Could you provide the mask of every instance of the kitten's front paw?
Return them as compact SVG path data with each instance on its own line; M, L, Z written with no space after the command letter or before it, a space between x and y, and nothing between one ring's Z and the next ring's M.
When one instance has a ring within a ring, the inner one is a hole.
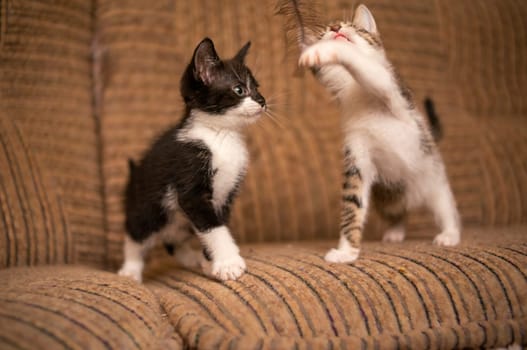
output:
M388 229L383 236L382 241L386 243L399 243L403 241L405 236L405 233L404 228L396 227Z
M204 272L209 275L213 276L213 277L222 281L235 280L243 274L246 269L246 265L244 260L241 256L237 255L226 259L213 261L212 263L206 262L202 263L202 267Z
M122 268L118 271L118 275L130 278L140 283L142 282L142 275L143 265L138 263L125 263Z
M460 241L460 233L457 231L444 231L436 236L433 241L433 243L439 246L456 246Z
M358 258L359 254L359 250L353 251L345 251L337 249L332 249L325 255L325 259L327 262L334 263L339 263L348 264L353 262Z
M333 47L335 43L329 42L321 42L308 47L300 56L299 61L299 65L305 67L318 67L322 66L326 64L337 63L338 58L338 54L334 47Z

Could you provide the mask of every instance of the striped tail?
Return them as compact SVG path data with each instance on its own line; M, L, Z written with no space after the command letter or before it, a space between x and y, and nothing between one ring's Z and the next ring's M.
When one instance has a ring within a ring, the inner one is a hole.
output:
M436 142L442 139L443 135L443 129L439 117L436 112L434 104L431 98L427 97L424 102L424 104L429 123L431 131L433 137Z

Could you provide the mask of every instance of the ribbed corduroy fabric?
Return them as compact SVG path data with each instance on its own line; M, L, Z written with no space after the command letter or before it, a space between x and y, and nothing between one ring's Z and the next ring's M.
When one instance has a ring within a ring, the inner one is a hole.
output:
M41 1L22 1L2 0L0 9L0 107L5 117L15 121L17 126L24 134L27 145L38 158L43 169L62 190L64 210L68 217L69 227L75 239L75 260L101 267L105 264L105 240L103 228L103 207L96 120L93 113L92 60L93 20L94 2L81 0Z
M466 231L466 243L456 248L442 249L424 241L412 241L401 244L366 243L360 260L352 265L328 264L322 259L329 242L312 243L270 244L243 247L241 254L247 258L248 272L237 281L218 283L191 271L185 271L165 261L150 273L146 283L158 296L170 319L189 347L203 349L223 348L236 349L355 349L364 348L387 349L429 349L494 348L527 343L527 247L525 243L525 226L504 229Z
M27 266L43 264L66 263L73 263L74 251L74 244L64 211L60 189L44 172L18 126L0 110L0 167L1 171L0 184L0 268L16 266Z
M487 117L494 119L502 119L506 116L520 117L525 120L527 105L525 94L527 87L527 67L525 63L527 59L524 43L527 39L527 30L525 20L527 13L527 2L519 0L502 1L486 0L475 3L449 0L445 1L435 1L440 12L442 29L440 39L448 49L448 74L451 80L451 85L457 85L461 94L459 100L464 107L479 119Z
M0 291L0 348L6 349L181 349L181 341L169 323L153 294L146 288L126 279L118 278L113 274L78 267L57 266L53 267L23 268L13 268L0 271L0 279L3 285Z

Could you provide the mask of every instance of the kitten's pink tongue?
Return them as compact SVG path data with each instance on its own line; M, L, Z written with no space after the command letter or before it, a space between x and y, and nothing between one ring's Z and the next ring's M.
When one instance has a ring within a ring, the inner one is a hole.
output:
M334 38L336 40L338 40L339 39L348 41L347 37L344 35L340 33L337 33Z

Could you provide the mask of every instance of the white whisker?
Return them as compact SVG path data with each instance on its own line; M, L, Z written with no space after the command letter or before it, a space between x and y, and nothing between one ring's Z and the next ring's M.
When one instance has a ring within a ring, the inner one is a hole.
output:
M279 127L283 129L286 127L281 123L279 119L268 110L266 110L265 113L265 115L269 117L269 119L273 122Z

